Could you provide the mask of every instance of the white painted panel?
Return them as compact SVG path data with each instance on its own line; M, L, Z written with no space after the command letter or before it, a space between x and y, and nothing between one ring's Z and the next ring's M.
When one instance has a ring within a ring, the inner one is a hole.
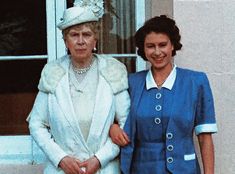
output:
M56 59L60 58L61 57L66 54L66 48L64 42L62 38L62 35L61 30L59 30L56 26L56 41L55 39L56 43L56 50L57 54ZM56 20L55 26L59 23L61 22L61 18L63 17L63 13L66 8L66 1L64 0L56 0L56 15L55 22Z
M32 154L31 141L31 137L29 136L0 136L0 163L3 164L31 164L32 160Z
M0 174L42 174L43 172L43 165L35 165L19 164L7 164L9 165L5 164L6 165L1 164L0 167Z
M47 45L48 61L51 61L56 59L56 37L55 32L56 34L55 21L55 0L47 0L46 2L47 26Z
M145 0L136 0L135 8L136 10L136 30L138 30L144 23L146 19L145 16L146 16L145 13ZM137 56L136 65L136 71L140 71L146 69L146 62L139 56Z
M26 60L35 59L33 60L38 59L46 59L49 57L46 55L32 55L30 56L0 56L0 61L3 60Z

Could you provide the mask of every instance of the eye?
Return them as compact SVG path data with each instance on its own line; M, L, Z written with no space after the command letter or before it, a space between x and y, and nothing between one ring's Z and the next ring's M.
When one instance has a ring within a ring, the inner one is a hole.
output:
M78 35L78 33L74 32L72 32L68 34L72 37L77 37Z
M84 33L83 34L84 37L88 37L92 36L92 33L88 32Z
M167 46L167 42L163 42L159 44L159 47L163 47Z
M146 48L153 48L156 47L152 44L146 44Z
M73 33L72 36L75 37L79 35L77 33Z

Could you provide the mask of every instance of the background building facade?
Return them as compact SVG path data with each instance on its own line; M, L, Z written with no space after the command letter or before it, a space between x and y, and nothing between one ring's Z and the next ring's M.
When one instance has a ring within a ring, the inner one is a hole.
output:
M182 51L178 52L174 62L179 66L206 72L209 78L214 96L218 129L219 132L213 136L215 144L216 164L215 174L235 173L235 159L234 154L235 150L235 136L233 133L235 109L235 88L235 62L234 60L235 46L235 0L133 0L129 1L121 0L104 0L111 3L115 10L114 12L110 6L106 7L107 13L102 24L106 28L101 35L101 42L107 43L99 46L100 53L111 54L127 65L129 72L138 71L149 67L135 53L135 49L132 44L132 38L134 31L142 25L145 20L156 15L165 14L175 19L181 31L183 47ZM10 25L8 20L1 19L0 32L0 72L1 70L0 80L5 84L0 86L0 125L1 129L0 136L0 174L22 174L38 174L42 173L42 163L45 158L43 154L37 147L31 137L29 136L25 121L27 115L31 108L37 91L36 87L40 74L42 68L45 63L61 56L66 52L61 37L61 33L56 28L56 23L58 23L62 15L63 10L72 4L72 0L46 0L42 2L38 1L37 9L40 7L34 18L23 17L32 14L24 6L20 7L17 4L17 9L23 9L18 12L23 16L21 19L12 6L12 2L18 1L4 2L2 6L7 7L8 11L2 11L1 16L5 15L7 19L13 20L14 25ZM18 36L24 34L26 38L30 34L35 38L32 40L24 40ZM36 37L35 33L28 33L27 28L37 33L40 36ZM29 4L30 0L22 0L21 3ZM37 30L29 27L36 24ZM115 45L111 48L106 46L111 44ZM5 31L9 32L7 36L4 35ZM35 22L27 23L27 20ZM16 24L13 19L17 19ZM20 13L25 10L25 13Z

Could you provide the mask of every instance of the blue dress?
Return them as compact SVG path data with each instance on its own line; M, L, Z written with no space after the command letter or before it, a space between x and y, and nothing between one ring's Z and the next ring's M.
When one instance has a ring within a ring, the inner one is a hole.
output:
M200 170L195 152L193 140L193 132L195 131L196 135L205 132L209 132L213 133L217 131L212 93L210 87L207 77L204 73L180 68L176 68L176 78L173 86L171 90L164 88L158 89L156 88L146 89L146 78L147 70L130 75L129 80L129 88L131 99L131 110L124 128L130 139L131 143L121 149L121 169L124 174L165 174L169 173L178 174L201 174Z

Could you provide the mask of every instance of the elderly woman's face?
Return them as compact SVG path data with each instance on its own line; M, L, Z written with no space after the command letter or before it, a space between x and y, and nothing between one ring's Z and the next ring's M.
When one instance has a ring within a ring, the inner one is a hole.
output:
M146 36L144 44L144 49L145 55L148 60L151 64L154 69L161 69L168 68L172 68L172 52L174 48L169 38L166 34L160 33L151 32Z
M79 60L83 60L91 58L92 54L92 50L95 48L97 40L95 36L95 34L90 28L90 27L83 24L84 25L80 25L72 27L69 31L65 36L64 38L66 46L69 50L71 54L72 59Z

